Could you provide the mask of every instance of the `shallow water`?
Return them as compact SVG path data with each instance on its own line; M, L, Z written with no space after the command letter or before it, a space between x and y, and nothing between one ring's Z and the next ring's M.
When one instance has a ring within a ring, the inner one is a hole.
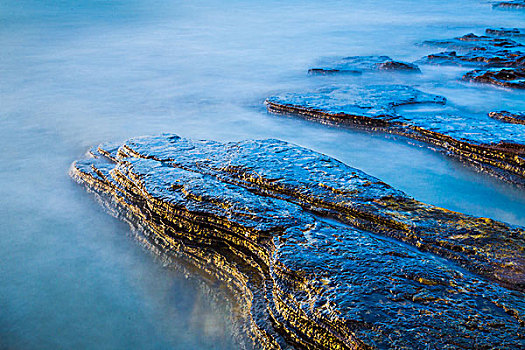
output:
M280 2L204 1L56 1L0 1L0 143L1 147L0 202L0 346L15 348L204 348L227 349L239 346L231 322L233 302L212 282L197 276L192 277L136 241L128 226L107 214L92 197L68 178L67 171L71 162L81 157L89 146L109 140L120 140L139 135L171 131L185 137L230 140L272 137L290 141L327 154L363 170L425 202L472 214L525 225L525 190L509 185L431 150L399 139L341 128L332 128L295 118L267 114L261 102L274 92L315 87L336 82L410 83L429 93L443 94L453 106L482 116L491 109L525 108L525 93L457 81L462 68L422 66L423 76L383 75L335 78L306 76L306 72L321 56L383 54L409 62L437 49L414 45L426 39L447 38L472 32L482 34L486 27L524 27L523 12L495 10L485 1L391 1L378 5L377 1L296 1Z

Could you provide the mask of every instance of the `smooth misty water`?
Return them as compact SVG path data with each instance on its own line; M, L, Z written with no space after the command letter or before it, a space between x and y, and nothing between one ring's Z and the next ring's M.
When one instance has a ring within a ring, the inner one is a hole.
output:
M525 225L525 191L491 178L424 147L411 146L406 140L397 140L341 128L332 128L297 119L266 114L262 101L273 92L317 86L335 81L332 77L310 78L304 73L320 56L381 54L412 61L436 49L413 45L425 39L450 37L471 32L481 34L487 26L524 26L523 11L493 11L487 1L297 1L277 2L140 0L118 1L74 1L0 0L0 144L1 148L0 189L0 348L236 348L231 322L233 302L210 282L185 273L138 244L127 225L108 215L85 191L68 179L67 168L92 145L109 140L123 140L133 136L171 131L185 137L224 140L275 137L321 151L378 177L421 200L451 209ZM459 68L422 67L425 75L417 77L383 75L341 78L337 81L409 82L426 91L445 95L453 105L481 115L494 108L511 107L525 108L525 93L458 82Z

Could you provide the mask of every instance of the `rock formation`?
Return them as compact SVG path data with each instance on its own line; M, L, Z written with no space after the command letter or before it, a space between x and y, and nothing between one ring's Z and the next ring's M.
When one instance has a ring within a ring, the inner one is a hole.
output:
M514 37L518 37L525 36L525 29L521 28L489 28L484 32L488 35L497 36Z
M515 28L513 29L504 29L496 30L487 28L486 32L490 36L478 36L472 33L459 37L447 40L432 40L423 42L425 44L460 50L460 52L454 51L446 51L429 55L418 62L434 64L452 64L472 66L479 66L483 68L466 73L463 77L464 80L493 84L513 88L525 88L525 46L518 42L510 38L510 36L519 36L524 32L520 29Z
M510 8L521 9L525 9L525 0L513 0L509 1L500 1L494 4L493 3L493 7L498 8Z
M287 93L271 97L266 100L268 110L277 113L289 113L325 123L363 127L373 130L402 135L441 147L464 160L515 183L524 184L525 176L525 135L522 126L503 123L485 116L481 117L445 108L441 111L423 112L405 110L401 112L397 111L398 107L416 104L443 105L447 102L444 97L424 93L411 87L399 85L376 85L364 87L350 86L332 87L301 93Z
M348 57L343 57L331 58L320 61L317 67L309 69L308 73L314 75L352 74L362 74L363 72L376 71L385 71L420 72L420 70L415 64L393 60L387 56L352 56Z
M91 157L74 163L70 172L74 178L102 196L108 204L118 206L150 230L167 249L175 249L191 263L224 281L243 298L249 311L253 335L264 348L357 349L382 348L491 348L522 348L525 344L525 257L524 230L497 221L460 214L421 203L375 178L324 155L277 140L246 141L226 143L187 140L171 134L131 139L121 145L105 144L91 151ZM442 102L442 98L399 87L404 103L429 100ZM388 106L369 107L369 116L389 111Z
M487 83L513 88L525 88L525 68L491 68L489 69L479 69L471 71L467 73L463 76L463 79L476 82Z
M508 123L519 124L525 124L525 112L515 111L495 111L489 113L489 117L496 119L498 119Z

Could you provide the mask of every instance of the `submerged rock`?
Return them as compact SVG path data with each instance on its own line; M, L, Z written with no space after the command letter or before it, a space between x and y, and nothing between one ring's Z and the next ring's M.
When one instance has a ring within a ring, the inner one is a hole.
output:
M464 54L459 54L455 51L449 51L431 54L420 60L420 62L441 65L479 66L492 67L517 67L524 66L525 60L525 52L516 52L508 50L493 50L489 51L471 51Z
M503 48L510 49L519 48L523 47L523 45L509 38L503 38L491 36L480 36L470 33L463 36L451 39L439 40L428 40L423 42L423 44L456 49L465 50L479 50L484 51ZM485 30L490 32L490 29Z
M525 88L525 68L516 69L514 68L492 68L490 69L484 69L474 70L467 73L463 76L464 80L479 82L484 83L490 83L490 84L513 88Z
M461 37L445 40L436 40L426 41L423 43L433 45L461 50L461 52L451 51L447 51L429 55L423 58L420 62L435 64L452 64L481 66L485 68L466 73L463 77L464 80L486 83L514 88L523 88L525 85L524 79L525 59L525 46L507 37L485 36L478 36L471 33ZM489 34L496 34L501 36L504 32L519 34L523 31L519 29L502 29L498 30L490 29L485 30Z
M438 46L462 51L460 53L453 51L447 51L426 56L420 62L435 64L482 65L490 67L522 67L525 63L525 46L509 38L504 38L489 36L479 36L471 33L460 37L444 40L433 40L425 41L424 44Z
M326 123L365 127L370 129L402 135L439 146L464 160L513 182L521 184L525 184L525 134L521 126L508 124L483 116L471 115L457 111L420 112L407 110L398 113L398 107L414 104L443 105L447 101L444 97L428 94L407 86L395 85L377 85L364 87L351 86L333 87L302 93L287 93L271 97L266 100L268 110L272 112L297 114L306 118Z
M495 111L489 113L489 117L496 119L502 120L502 121L515 124L525 124L525 112L513 111L512 112L508 111Z
M493 3L493 7L500 8L525 8L525 0L513 0L509 1L501 1L494 4Z
M324 155L277 140L246 141L226 143L187 140L171 134L131 139L117 148L113 145L103 145L91 152L94 157L76 162L71 169L72 176L89 188L105 195L108 203L116 203L155 234L167 249L176 249L194 265L217 276L243 297L250 312L253 336L266 348L296 347L318 349L416 348L489 348L496 344L501 348L520 348L525 345L524 244L524 229L487 219L468 216L420 203L375 178Z
M516 36L517 37L525 36L525 29L521 28L489 28L484 32L488 35L499 36L512 37Z
M327 59L321 62L318 67L309 69L308 73L314 75L319 74L323 75L344 74L361 74L367 71L379 71L384 70L410 72L420 72L420 69L415 65L411 63L396 61L387 56L350 56L352 57L334 58Z

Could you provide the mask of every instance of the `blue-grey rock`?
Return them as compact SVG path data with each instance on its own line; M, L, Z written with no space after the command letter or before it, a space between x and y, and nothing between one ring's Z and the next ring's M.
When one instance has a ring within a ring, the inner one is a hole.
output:
M524 229L499 222L456 213L421 203L375 178L324 155L278 140L245 141L225 143L184 139L172 134L129 139L117 148L112 144L105 144L92 151L92 157L73 163L71 175L90 189L101 194L108 204L117 206L151 232L166 249L176 250L190 263L222 280L243 299L251 322L252 335L265 348L360 349L381 348L439 349L450 348L522 348L525 344ZM420 95L421 100L432 97Z
M425 93L411 87L398 85L376 85L363 87L355 86L338 86L303 92L284 93L270 97L265 101L269 112L293 114L312 120L324 123L362 127L376 131L391 133L405 136L438 146L463 160L517 184L524 184L525 174L525 133L522 126L503 123L486 116L471 115L451 108L440 111L424 112L398 111L400 107L416 104L443 105L447 102L444 97Z
M420 73L420 69L415 64L393 60L387 56L351 56L349 57L335 57L322 60L313 68L309 69L308 73L312 75L358 74L361 74L365 72L376 71L387 71L410 72L415 72Z

